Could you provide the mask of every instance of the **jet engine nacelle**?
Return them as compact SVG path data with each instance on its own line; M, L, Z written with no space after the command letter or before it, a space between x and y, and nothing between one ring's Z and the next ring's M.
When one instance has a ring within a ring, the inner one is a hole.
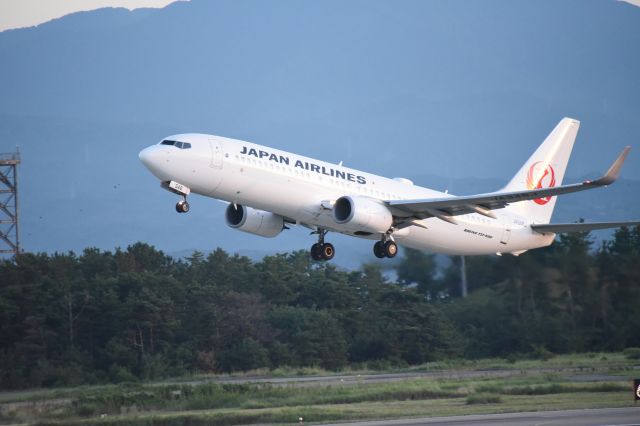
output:
M336 223L346 225L350 231L357 232L384 233L391 228L393 221L393 217L389 209L383 204L377 200L371 198L358 196L344 196L335 201L333 208L333 217Z
M284 220L282 216L273 213L236 204L229 204L226 210L225 215L227 225L235 229L264 237L275 237L284 229Z

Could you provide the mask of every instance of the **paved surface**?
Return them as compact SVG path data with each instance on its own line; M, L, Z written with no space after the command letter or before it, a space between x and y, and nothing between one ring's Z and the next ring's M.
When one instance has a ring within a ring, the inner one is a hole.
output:
M482 426L499 425L522 426L621 426L640 425L640 407L632 408L600 409L551 411L499 414L444 417L419 418L400 420L375 421L351 423L342 423L327 426L416 426L422 425L437 426L456 426L461 425Z
M579 367L572 368L562 367L560 368L515 369L442 370L427 372L393 373L381 374L306 376L277 377L249 376L239 377L235 376L204 378L180 383L195 385L210 382L234 384L259 383L277 385L312 386L336 384L349 384L393 382L422 378L441 379L494 378L501 378L522 375L548 373L565 373L570 381L628 381L628 377L603 374L597 374L598 368L586 369ZM160 385L168 383L161 381Z

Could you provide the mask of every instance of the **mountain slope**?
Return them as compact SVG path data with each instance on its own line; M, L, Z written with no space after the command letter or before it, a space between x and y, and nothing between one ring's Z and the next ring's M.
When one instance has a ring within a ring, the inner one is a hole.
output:
M168 251L221 246L231 249L284 250L307 247L312 240L299 230L270 241L228 230L222 219L222 204L192 197L193 212L183 218L172 213L173 197L163 191L137 160L137 151L168 134L188 131L212 133L257 142L388 176L445 176L437 190L457 181L452 193L469 193L499 188L563 116L574 116L583 123L567 174L578 177L603 170L622 146L640 141L640 54L640 8L613 1L518 2L408 1L399 3L384 1L216 1L195 0L156 10L105 9L71 15L37 27L0 33L0 152L11 151L18 143L24 156L20 169L24 248L31 250L75 250L91 245L108 248L142 239ZM556 220L633 218L639 216L637 184L621 182L611 188L559 202ZM640 180L640 145L631 153L622 178ZM335 238L345 247L364 247L370 257L368 243ZM494 180L498 185L480 188L473 176Z

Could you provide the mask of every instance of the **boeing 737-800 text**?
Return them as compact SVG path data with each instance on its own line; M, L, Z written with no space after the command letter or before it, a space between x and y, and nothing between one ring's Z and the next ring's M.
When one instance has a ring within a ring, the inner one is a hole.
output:
M639 221L589 223L549 224L558 195L609 185L616 180L630 147L626 147L606 173L599 179L575 184L561 185L579 126L578 120L564 118L502 190L470 196L457 196L418 186L403 178L390 179L345 167L242 141L202 134L183 134L171 136L141 151L139 157L144 164L161 182L162 187L181 196L175 210L185 214L189 209L187 195L194 193L227 201L226 222L230 227L264 237L274 237L289 225L298 224L309 228L317 234L318 240L311 248L311 256L317 260L329 260L336 254L333 245L325 241L326 234L330 231L378 241L373 246L374 254L379 258L396 256L399 245L443 253L471 255L497 253L520 254L530 249L548 246L553 242L556 233L575 232L639 224Z

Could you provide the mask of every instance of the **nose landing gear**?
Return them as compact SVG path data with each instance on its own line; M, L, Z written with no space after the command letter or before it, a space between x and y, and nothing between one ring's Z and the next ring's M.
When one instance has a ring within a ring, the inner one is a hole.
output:
M188 212L190 208L189 204L186 199L186 195L183 199L178 202L177 202L175 207L177 212L180 213L186 213Z
M312 259L318 261L327 261L332 259L335 254L335 250L334 246L330 243L324 243L324 236L326 235L327 231L323 229L318 229L318 231L313 232L318 234L318 242L312 245L310 252Z
M183 198L175 204L175 208L178 213L187 213L190 208L189 204L187 201L187 197L191 191L189 187L174 181L166 181L161 183L161 187L171 192L181 196Z

